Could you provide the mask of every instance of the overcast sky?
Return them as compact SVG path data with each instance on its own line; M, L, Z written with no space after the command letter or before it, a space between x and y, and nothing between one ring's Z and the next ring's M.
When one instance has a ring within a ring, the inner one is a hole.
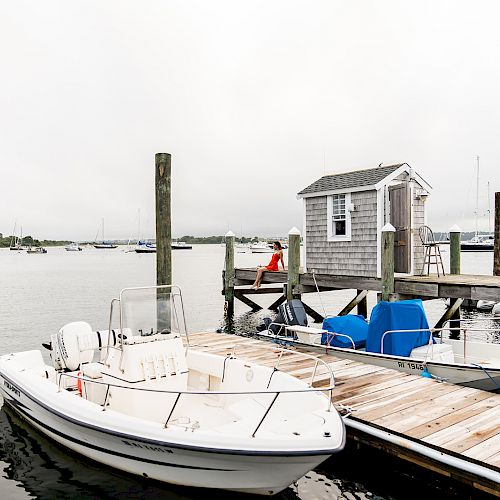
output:
M296 193L324 174L406 161L435 188L428 202L428 223L436 230L446 230L456 222L465 230L474 228L475 156L480 155L480 229L488 229L487 181L492 193L500 188L500 58L499 1L339 1L216 1L102 1L4 0L0 7L0 232L11 234L15 220L25 233L41 238L93 240L104 217L107 238L126 238L137 233L137 213L140 208L143 236L154 235L154 153L172 153L174 236L224 234L229 228L238 234L285 235L292 226L302 227L302 202L296 199Z

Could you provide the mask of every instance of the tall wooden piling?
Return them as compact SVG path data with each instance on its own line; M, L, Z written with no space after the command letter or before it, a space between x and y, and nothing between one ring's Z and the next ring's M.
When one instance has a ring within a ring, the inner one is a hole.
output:
M390 301L394 300L395 285L394 276L394 242L395 228L389 223L382 228L381 237L381 291L382 289L381 298L385 301Z
M450 237L450 274L460 274L461 270L461 229L456 225L449 229ZM435 327L440 328L450 318L450 327L455 328L460 328L461 311L460 307L463 301L461 298L451 299L450 297L450 307L443 317L438 322ZM452 338L460 338L460 333L454 330L449 332Z
M225 236L225 263L224 284L225 306L225 315L231 317L234 313L234 302L235 298L234 291L234 279L235 273L234 260L234 256L235 234L230 231Z
M456 225L449 229L450 237L450 274L460 274L461 270L461 232L460 228Z
M156 209L156 245L157 249L156 256L157 285L167 285L172 284L171 225L171 155L168 153L157 153L155 156L155 187ZM157 295L157 326L159 331L170 330L170 294L159 291Z
M495 192L495 222L494 245L494 255L493 276L500 276L500 192Z
M294 288L299 284L300 260L300 231L294 227L289 231L288 236L289 243L288 252L288 271L286 293L287 300L300 297L294 292Z

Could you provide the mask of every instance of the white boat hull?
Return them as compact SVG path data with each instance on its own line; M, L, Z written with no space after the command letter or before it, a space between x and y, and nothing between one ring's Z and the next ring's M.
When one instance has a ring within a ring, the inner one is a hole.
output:
M431 360L427 361L406 357L387 355L345 348L323 346L315 346L294 340L289 337L270 335L260 331L259 336L315 350L321 350L340 359L348 359L359 362L396 370L415 375L423 375L425 368L432 377L451 383L488 391L496 391L500 389L500 366L490 366L479 361L475 364L459 363L449 363ZM489 348L496 348L500 351L500 346L490 344ZM454 343L458 346L462 345L461 341L450 341L449 342Z
M265 442L254 439L255 449L248 449L247 442L234 442L233 446L224 448L231 436L221 435L217 441L197 441L196 432L189 432L184 429L165 429L161 422L145 428L142 420L124 416L112 410L106 410L64 390L58 391L57 386L43 379L37 380L23 374L17 369L11 369L5 356L0 359L0 392L6 403L41 432L62 445L93 460L129 473L169 483L187 486L223 489L249 493L268 495L276 494L344 447L345 434L340 438L324 438L325 444L321 447L286 449L273 449L261 446Z

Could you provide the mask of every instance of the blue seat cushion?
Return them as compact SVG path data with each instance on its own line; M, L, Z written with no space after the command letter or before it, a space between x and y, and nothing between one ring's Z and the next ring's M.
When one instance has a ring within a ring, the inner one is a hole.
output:
M335 347L348 348L353 348L353 342L356 348L360 348L365 346L368 333L368 324L365 318L361 315L347 315L328 318L323 321L323 329L333 333L322 334L322 344ZM348 335L350 339L343 336L339 336L335 334Z

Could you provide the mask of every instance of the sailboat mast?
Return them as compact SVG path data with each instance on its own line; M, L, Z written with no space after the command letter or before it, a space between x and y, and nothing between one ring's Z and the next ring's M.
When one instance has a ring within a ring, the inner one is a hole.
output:
M488 200L488 232L491 233L491 214L490 195L490 184L489 180L487 184Z
M478 232L478 218L479 208L478 204L479 194L479 156L476 156L477 164L476 188L476 207L475 216L476 214L475 221L475 234L477 240Z
M102 240L104 243L104 218L102 218Z

